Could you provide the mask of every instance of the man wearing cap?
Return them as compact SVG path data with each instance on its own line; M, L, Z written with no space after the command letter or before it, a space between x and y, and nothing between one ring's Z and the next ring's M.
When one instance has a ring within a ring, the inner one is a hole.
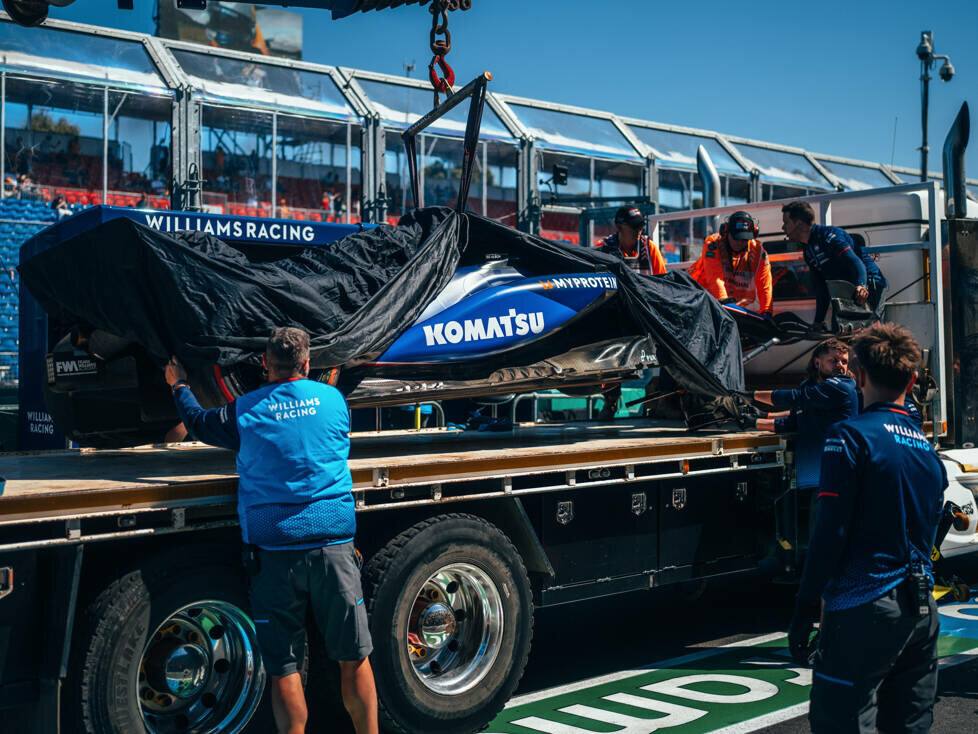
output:
M771 269L767 254L762 245L755 237L757 233L756 223L747 211L737 211L730 216L719 232L706 238L701 256L690 270L690 275L718 300L732 299L740 306L749 307L757 302L757 310L766 315L772 315L773 291Z
M656 244L646 235L642 233L645 223L645 217L639 208L634 206L624 206L617 211L614 219L616 232L595 244L599 251L618 255L623 258L637 258L639 272L648 275L660 275L666 273L666 263Z

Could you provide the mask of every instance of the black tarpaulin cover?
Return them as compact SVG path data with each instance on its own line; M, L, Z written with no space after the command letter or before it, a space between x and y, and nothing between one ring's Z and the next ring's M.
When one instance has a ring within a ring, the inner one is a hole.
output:
M269 331L280 325L296 325L310 332L313 367L329 367L380 355L417 317L450 280L458 265L482 262L487 252L519 257L520 268L538 274L607 270L618 276L622 317L633 320L635 334L648 334L659 344L659 358L682 385L701 394L714 395L744 388L740 346L736 325L719 304L683 272L651 277L637 275L621 259L586 248L563 245L528 235L472 213L457 214L446 208L424 208L404 217L398 227L381 226L271 262L251 262L244 253L213 237L199 233L166 234L123 218L104 223L29 259L19 267L25 283L44 309L64 323L82 322L136 342L164 361L172 353L190 367L235 363L262 353Z

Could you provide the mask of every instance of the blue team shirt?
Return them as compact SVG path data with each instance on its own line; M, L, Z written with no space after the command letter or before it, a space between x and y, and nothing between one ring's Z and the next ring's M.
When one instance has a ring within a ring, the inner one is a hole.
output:
M815 322L821 322L825 318L830 300L825 280L842 280L858 285L867 285L868 279L872 279L881 287L885 287L887 283L878 266L871 256L841 228L817 224L812 226L808 242L803 248L804 259L814 277L816 288L816 307Z
M179 388L174 395L180 417L189 432L201 441L237 451L238 489L238 514L244 541L270 550L312 548L353 540L356 524L351 475L347 463L349 451L349 413L341 393L332 386L305 379L295 379L266 385L218 409L202 410L189 388Z
M796 484L798 488L810 488L818 485L823 450L826 433L830 426L837 422L857 415L859 407L859 398L854 380L847 376L831 377L819 383L807 379L796 389L773 391L771 401L777 407L791 410L791 416L775 420L775 430L779 433L796 432L795 451Z
M900 584L909 575L912 562L918 562L931 574L930 553L935 539L947 478L942 462L924 434L901 404L877 403L858 416L830 427L826 440L819 484L815 525L798 595L807 602L823 598L826 610L835 611L859 606L877 599Z

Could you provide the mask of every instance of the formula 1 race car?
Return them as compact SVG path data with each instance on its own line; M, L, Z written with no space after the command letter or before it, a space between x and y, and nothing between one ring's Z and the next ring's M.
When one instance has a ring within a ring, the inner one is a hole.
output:
M352 408L491 395L557 387L567 389L616 383L637 377L644 368L657 365L655 343L647 336L632 332L618 310L618 278L610 272L593 271L536 276L506 259L492 259L480 265L460 267L437 297L421 313L379 356L352 360L342 365L314 369L309 377L339 386ZM83 445L107 447L160 441L178 421L168 390L161 380L160 361L136 341L120 338L102 329L76 325L49 353L44 397L54 422L69 438ZM261 385L264 379L259 359L252 357L227 365L214 364L191 369L190 382L202 404L213 408Z

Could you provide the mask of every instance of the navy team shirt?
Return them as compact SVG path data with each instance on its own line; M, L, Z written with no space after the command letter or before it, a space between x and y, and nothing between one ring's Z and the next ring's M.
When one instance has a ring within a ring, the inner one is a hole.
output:
M836 376L817 383L807 378L797 389L773 390L771 399L774 406L792 411L790 417L775 419L775 431L779 433L796 432L795 451L796 484L798 488L810 488L818 485L823 450L826 432L830 426L839 421L858 415L859 399L854 380L847 376Z
M930 556L937 530L947 476L939 456L902 405L878 402L856 417L839 423L828 430L821 468L815 525L798 594L800 599L813 603L821 597L828 612L852 608L880 598L909 577L912 562L918 562L932 578Z
M238 514L244 542L268 549L309 549L353 540L356 527L352 480L347 461L349 452L349 415L343 395L334 387L299 377L265 385L220 408L207 411L201 408L189 387L180 387L173 393L180 417L188 431L200 441L237 451L238 489Z
M887 285L886 281L873 258L841 228L817 224L812 226L808 243L803 248L804 259L814 277L816 288L816 309L814 322L818 323L824 320L830 303L830 299L825 280L842 280L858 285L867 286L867 279L874 279L882 288Z

